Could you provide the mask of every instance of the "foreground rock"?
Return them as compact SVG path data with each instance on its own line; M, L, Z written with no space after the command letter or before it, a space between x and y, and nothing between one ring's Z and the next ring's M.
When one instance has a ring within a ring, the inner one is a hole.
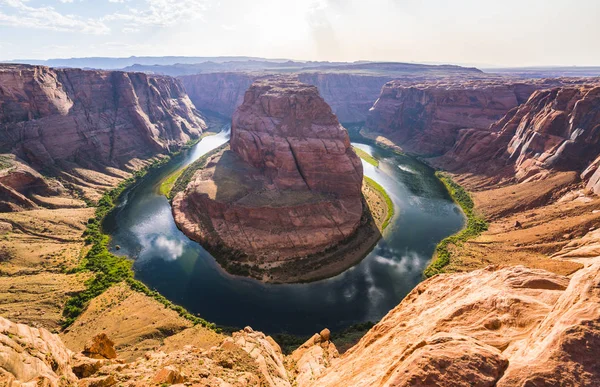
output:
M226 252L229 259L245 262L243 270L238 267L237 272L242 274L253 266L270 272L262 279L269 280L274 268L322 253L348 239L365 223L361 190L363 173L361 161L351 148L348 135L314 87L285 79L256 82L247 92L243 103L233 116L231 148L198 163L206 164L196 172L194 165L180 177L176 185L186 179L190 180L184 190L173 198L173 214L178 225L189 237L202 242L217 251ZM288 281L287 276L311 275L296 267L270 280ZM372 246L373 231L370 236L358 240L367 242L360 250ZM310 259L313 271L324 265ZM336 271L343 270L343 264Z
M595 386L600 377L600 362L595 354L600 341L600 256L579 255L585 267L569 277L520 266L500 269L493 267L462 274L439 275L422 283L352 348L340 357L327 330L313 336L289 356L284 356L273 339L248 327L208 349L182 343L176 348L152 350L128 363L118 359L90 359L69 351L55 334L0 319L0 381L15 386L32 383L54 386L74 384L85 385L124 385L188 383L203 386L397 386L509 386L554 385ZM592 232L571 247L570 252L598 245L597 235Z
M298 384L295 380L312 380L319 374L316 368L309 369L304 365L311 364L330 365L337 352L334 345L317 334L320 340L308 342L292 356L286 358L272 338L248 327L228 338L222 337L220 344L207 348L185 345L167 352L160 350L149 351L130 362L112 358L93 359L74 353L64 346L59 337L43 329L37 329L14 323L0 317L0 386L25 386L40 385L56 387L63 386L107 386L118 385L127 386L175 384L183 383L201 386L253 386L290 387ZM94 338L94 345L110 341L108 337Z
M494 175L496 180L507 177L513 177L518 181L543 178L553 171L574 171L580 173L583 180L589 181L588 189L600 192L596 187L600 174L596 174L599 163L597 159L600 154L597 146L599 141L597 133L600 127L600 82L573 87L565 87L535 92L527 102L509 112L500 120L485 130L469 129L463 131L452 150L435 163L448 169Z
M575 274L571 279L543 271L516 267L501 269L490 268L465 274L440 275L428 280L417 287L393 310L322 376L309 385L314 386L394 386L398 385L481 386L573 385L592 386L600 379L600 362L594 352L600 338L600 293L597 286L600 280L600 257L589 260L589 265Z

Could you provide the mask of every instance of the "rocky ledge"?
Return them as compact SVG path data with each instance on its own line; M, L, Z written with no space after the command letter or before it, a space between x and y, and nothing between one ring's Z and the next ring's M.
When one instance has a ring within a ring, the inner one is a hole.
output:
M173 196L173 213L178 226L190 237L217 251L217 257L227 255L227 261L221 260L222 265L239 274L249 274L267 281L287 282L312 279L335 274L362 257L379 237L370 225L361 191L363 174L361 161L351 148L348 135L315 87L285 78L256 81L245 94L244 101L233 116L231 148L219 152L191 169L197 171L182 174L176 185L183 183L187 187ZM332 250L339 254L340 243L345 246L345 262L340 262L342 256L332 259ZM336 270L325 269L324 255L335 261ZM371 230L360 238L353 238L362 225ZM310 265L301 270L296 266L300 261ZM360 239L352 243L348 239Z

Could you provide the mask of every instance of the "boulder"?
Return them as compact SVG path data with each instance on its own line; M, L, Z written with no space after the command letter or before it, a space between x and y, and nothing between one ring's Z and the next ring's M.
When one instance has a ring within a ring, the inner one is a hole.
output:
M114 348L114 342L108 338L108 337L105 333L101 333L96 335L90 340L86 343L83 352L85 356L95 359L113 359L117 358L117 354Z

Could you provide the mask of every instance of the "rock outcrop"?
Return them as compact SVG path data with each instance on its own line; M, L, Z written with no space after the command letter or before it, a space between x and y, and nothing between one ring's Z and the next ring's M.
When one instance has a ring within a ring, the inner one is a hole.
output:
M63 344L59 337L44 330L13 323L0 317L0 386L42 386L58 387L78 385L83 386L122 386L190 384L200 386L249 386L288 387L295 385L305 385L305 381L314 380L338 355L334 344L317 334L318 339L305 344L291 356L285 356L278 345L271 337L247 327L229 337L222 336L220 344L207 348L186 345L171 351L156 350L145 352L133 361L127 362L113 357L98 359L89 358L72 352ZM106 336L99 341L95 339L95 343L111 341Z
M316 88L291 80L257 81L247 92L243 103L235 113L232 122L231 150L221 152L209 159L204 167L190 177L188 187L173 198L173 211L177 224L188 236L215 248L224 248L234 253L228 255L248 258L251 262L276 265L321 253L351 236L360 225L363 216L362 181L362 163L351 147L347 132L339 123L329 107L319 95Z
M172 78L151 76L140 73L129 73L113 71L87 71L76 69L55 69L39 66L11 65L0 65L0 128L3 133L0 143L0 151L13 153L36 169L51 171L55 168L63 170L76 166L97 169L101 167L122 167L135 158L147 158L165 151L171 150L200 135L206 123L195 109L178 81Z
M22 324L16 324L0 317L0 386L20 386L24 385L31 386L38 385L55 387L76 384L77 378L71 369L72 352L66 348L58 336L44 329L32 328Z
M469 129L462 132L453 149L435 163L453 170L467 170L479 173L492 174L502 175L501 170L518 181L542 177L552 171L577 171L588 184L589 189L599 194L598 182L600 178L597 159L600 153L597 146L600 142L600 83L573 87L564 87L535 92L527 102L507 113L505 117L490 126L489 130Z
M382 89L381 94L369 113L366 125L367 130L383 134L408 151L422 155L442 155L453 147L458 138L460 129L488 130L491 124L503 117L507 112L525 101L537 89L555 85L560 82L556 80L531 81L526 83L494 79L466 80L449 79L415 82L400 80L388 82Z
M544 271L515 267L499 269L493 267L464 274L439 275L418 286L390 313L315 381L309 386L400 386L425 385L448 386L497 386L561 385L593 386L600 377L600 364L594 352L600 338L600 294L598 290L600 267L599 257L588 261L589 265L575 274L571 279Z
M506 386L553 385L595 386L600 377L600 363L596 355L600 339L600 257L585 254L576 258L586 266L569 277L519 266L506 268L490 267L468 273L438 275L418 285L406 298L363 337L358 344L340 357L327 329L316 335L286 357L271 337L247 327L209 348L186 345L167 351L159 349L149 351L126 364L118 359L90 359L69 351L58 337L42 329L35 329L0 318L0 382L15 386L38 384L53 386L77 384L81 386L180 383L207 386L320 386ZM571 253L585 246L597 246L597 235L591 233L569 249Z

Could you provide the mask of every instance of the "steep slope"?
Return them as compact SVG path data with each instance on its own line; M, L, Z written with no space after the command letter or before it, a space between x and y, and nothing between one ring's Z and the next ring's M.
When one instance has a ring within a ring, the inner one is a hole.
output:
M179 77L185 89L194 105L203 112L212 112L225 117L231 117L237 108L243 103L244 94L257 76L245 73L224 73L214 73L187 75Z
M45 168L71 162L83 166L93 166L97 165L121 167L134 158L145 158L181 145L187 141L200 135L205 124L187 97L179 82L171 78L150 76L138 73L87 71L75 69L53 69L42 67L3 65L0 69L0 125L5 134L0 141L0 149L4 152L13 152L36 168Z
M286 276L295 278L308 277L323 268L307 258L323 252L353 236L361 224L365 224L362 194L362 163L351 148L348 135L314 87L283 78L255 82L247 92L243 103L235 113L232 122L231 150L222 151L211 158L193 175L180 177L176 186L185 181L186 188L173 198L173 212L178 226L190 237L218 250L227 249L227 261L243 261L251 265L263 264L262 269L271 271L286 263L313 262L312 269L308 266L303 270L283 270L277 281L287 281ZM373 241L365 237L366 246ZM348 254L355 260L357 254ZM341 247L336 253L343 254Z
M551 171L574 171L582 174L582 178L589 181L588 189L597 190L596 186L599 174L595 174L599 164L593 161L600 155L598 148L600 140L600 86L595 84L572 87L565 87L535 92L527 102L511 111L487 130L469 129L462 132L458 141L451 151L435 163L454 170L468 170L478 172L485 164L488 174L495 173L501 176L504 168L504 174L513 175L520 182L534 176L540 177L546 175Z
M166 77L155 77L139 73L96 71L85 71L77 69L54 69L38 66L12 65L0 65L0 129L3 133L0 143L0 152L15 154L25 164L40 172L52 175L77 186L87 196L93 199L98 197L97 193L86 191L101 191L127 175L122 170L134 170L144 165L144 160L179 147L192 139L199 137L206 124L194 107L177 80ZM15 191L24 193L22 187L12 187Z
M600 364L594 352L600 338L600 310L598 284L600 272L600 258L588 259L586 268L579 271L571 279L544 271L515 267L500 269L492 267L468 273L437 276L419 285L393 310L322 376L309 385L314 386L387 386L410 385L465 386L497 386L560 385L594 386L600 376Z
M552 80L521 82L498 79L451 79L444 80L407 81L399 80L388 82L382 89L381 94L369 113L366 125L367 131L383 134L408 151L421 155L440 155L451 149L455 143L461 129L468 128L487 130L491 124L504 116L508 111L522 103L537 89L554 85L560 81Z
M32 328L22 324L17 324L0 317L0 384L4 386L44 386L57 387L78 385L83 386L106 386L119 385L123 386L187 384L201 386L227 386L246 387L251 386L290 387L318 377L338 355L335 345L329 341L329 333L326 329L320 334L316 334L290 356L284 356L279 346L271 337L247 327L229 337L213 333L213 342L209 346L201 344L198 337L204 333L196 328L189 328L169 338L172 343L140 353L134 358L126 361L117 357L121 353L115 350L114 343L104 332L89 336L82 352L75 353L65 346L59 337L43 329Z

